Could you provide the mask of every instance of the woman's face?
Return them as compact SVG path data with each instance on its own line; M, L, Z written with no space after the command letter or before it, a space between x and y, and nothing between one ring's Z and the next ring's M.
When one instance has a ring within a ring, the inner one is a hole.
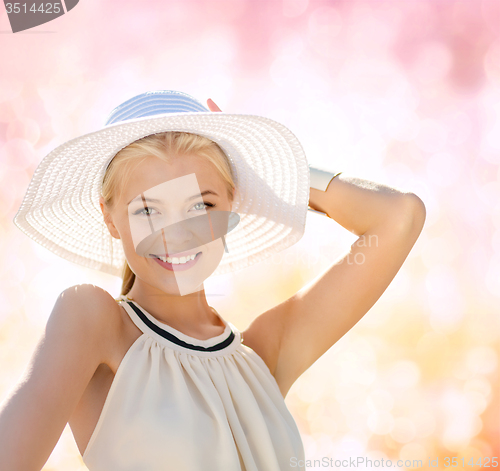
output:
M221 237L213 239L213 228L217 229L217 216L227 213L213 214L217 211L231 211L231 202L228 197L227 188L217 169L207 159L191 154L179 156L174 156L170 164L153 156L144 160L132 172L128 182L111 213L112 224L108 226L113 237L113 225L121 239L128 264L137 277L152 287L173 295L185 295L203 289L203 281L213 273L221 261L224 251L224 245Z

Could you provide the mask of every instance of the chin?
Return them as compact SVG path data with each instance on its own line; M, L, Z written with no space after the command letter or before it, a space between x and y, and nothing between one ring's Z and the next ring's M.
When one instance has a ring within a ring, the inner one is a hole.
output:
M204 290L203 282L198 284L194 283L177 283L174 279L173 283L166 283L162 284L157 282L153 285L158 289L170 295L175 296L184 296L188 295Z

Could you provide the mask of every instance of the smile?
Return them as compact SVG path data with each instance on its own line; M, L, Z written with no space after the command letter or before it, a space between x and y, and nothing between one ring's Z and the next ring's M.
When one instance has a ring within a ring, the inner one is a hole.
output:
M151 254L156 262L164 268L173 271L183 271L188 269L195 265L202 254L201 252L196 253L189 256L179 257L167 257L155 255Z

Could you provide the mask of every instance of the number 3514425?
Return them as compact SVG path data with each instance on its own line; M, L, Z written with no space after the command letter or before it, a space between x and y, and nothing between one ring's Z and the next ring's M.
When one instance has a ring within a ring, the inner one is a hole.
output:
M7 3L5 4L8 14L15 13L13 14L21 13L25 14L34 13L38 13L57 14L61 12L61 5L58 1L53 3L42 3L38 5L34 3L30 6L25 3Z

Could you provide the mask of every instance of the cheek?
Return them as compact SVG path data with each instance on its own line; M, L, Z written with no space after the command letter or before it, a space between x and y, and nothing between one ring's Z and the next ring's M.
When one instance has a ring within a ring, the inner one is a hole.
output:
M120 221L119 225L116 225L118 231L120 235L120 237L124 251L127 256L130 254L135 254L137 257L136 253L130 226L129 227L127 218L125 221Z
M224 254L224 246L223 242L221 238L220 238L206 244L205 249L207 256L205 262L210 266L215 269L220 262Z

